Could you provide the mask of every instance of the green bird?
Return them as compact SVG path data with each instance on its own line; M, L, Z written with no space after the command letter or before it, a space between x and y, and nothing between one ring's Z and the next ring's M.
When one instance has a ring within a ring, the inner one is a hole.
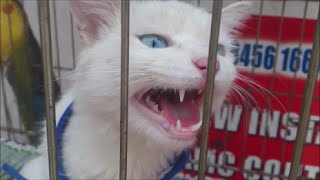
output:
M6 74L5 74L16 96L20 118L22 120L25 130L30 131L39 132L38 122L44 120L45 110L44 85L42 56L40 47L36 40L28 22L27 16L22 6L18 0L0 0L1 5L0 8L0 14L1 24L0 28L1 32L0 41L1 39L0 64L1 75L6 67ZM57 101L60 95L60 88L57 82L55 80L54 83L55 100ZM38 137L30 137L30 141L34 145L38 143Z

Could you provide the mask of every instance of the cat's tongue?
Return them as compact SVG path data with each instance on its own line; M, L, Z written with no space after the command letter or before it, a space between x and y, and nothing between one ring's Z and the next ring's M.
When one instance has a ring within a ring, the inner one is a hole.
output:
M170 124L175 125L176 125L178 119L179 121L180 119L181 127L186 128L196 124L200 121L199 105L195 104L192 100L193 99L188 100L186 99L182 102L173 102L169 101L166 99L161 99L160 101L160 105L162 109L163 116L168 120Z

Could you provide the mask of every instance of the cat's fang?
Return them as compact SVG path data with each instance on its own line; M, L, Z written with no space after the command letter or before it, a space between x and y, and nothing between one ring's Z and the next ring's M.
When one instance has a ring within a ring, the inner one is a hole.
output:
M176 127L175 127L177 131L181 131L181 129L182 129L180 120L177 120L176 125Z
M201 90L198 90L198 94L201 94L203 91L203 89L199 89Z
M150 100L150 96L148 96L145 98L145 102L147 106L151 107L156 103Z
M185 94L185 90L179 90L180 102L183 102Z
M151 108L154 112L159 113L160 113L159 107L158 104L153 104L155 105L151 106Z
M198 123L192 126L191 126L190 130L191 128L191 131L197 131L202 125L202 121L201 119Z

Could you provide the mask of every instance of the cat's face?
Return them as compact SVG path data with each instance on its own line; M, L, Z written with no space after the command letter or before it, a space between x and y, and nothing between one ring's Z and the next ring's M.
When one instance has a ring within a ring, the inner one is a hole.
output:
M201 127L202 109L206 77L207 62L211 23L211 14L184 3L173 1L131 1L130 18L130 29L129 82L129 131L147 136L161 144L168 145L183 146L192 144L198 131ZM81 72L79 90L92 104L99 111L119 115L120 88L121 30L119 13L120 9L119 0L112 1L98 0L96 1L71 1L72 12L77 22L83 38L89 44L81 55L77 70ZM244 10L248 7L249 3L239 3L223 10L219 41L217 70L215 80L213 103L213 111L219 109L236 75L236 70L233 64L234 56L231 51L233 41L231 33L243 17ZM115 125L119 125L119 119L113 119Z

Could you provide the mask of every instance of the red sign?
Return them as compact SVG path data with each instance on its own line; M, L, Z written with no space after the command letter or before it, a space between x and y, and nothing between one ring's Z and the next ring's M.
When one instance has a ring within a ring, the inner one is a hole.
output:
M211 124L208 146L208 159L207 180L212 178L237 180L244 179L271 179L269 175L288 176L296 137L303 97L310 58L316 21L311 19L301 19L284 17L280 28L281 17L261 16L261 30L257 33L259 18L255 16L248 21L239 41L239 47L236 51L237 57L236 63L239 68L241 76L235 83L242 95L234 91L229 96L230 102L226 103L219 113L215 114ZM301 161L301 174L305 177L314 179L320 176L320 109L319 105L320 99L319 79L318 77L314 93L307 134ZM198 145L193 151L191 161L185 166L185 171L178 174L177 179L196 179L200 151ZM244 78L248 79L252 78L253 83L244 82ZM256 171L260 174L250 174L249 171ZM256 61L252 60L254 56Z

